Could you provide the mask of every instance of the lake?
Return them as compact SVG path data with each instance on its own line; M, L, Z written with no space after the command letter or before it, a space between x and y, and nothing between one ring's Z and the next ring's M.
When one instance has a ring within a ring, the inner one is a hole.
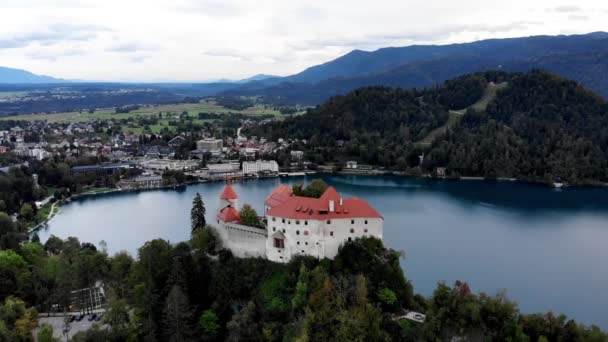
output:
M416 292L430 296L438 281L444 281L451 285L456 280L468 281L473 291L493 294L502 289L508 289L509 297L517 301L523 312L556 311L587 324L596 324L608 330L608 317L603 310L608 307L608 247L608 189L552 189L540 186L504 182L450 181L426 180L387 176L381 177L323 175L323 179L346 197L355 196L368 200L385 218L384 241L387 246L406 252L402 264L407 278L413 282ZM206 183L187 187L181 190L162 190L133 193L119 193L79 199L62 207L59 213L39 235L43 242L52 234L62 237L75 236L84 241L97 244L104 239L110 253L125 250L136 256L137 250L146 240L161 238L176 242L188 240L190 231L189 213L194 195L200 191L206 205L208 223L213 221L223 183ZM304 178L253 180L235 184L234 188L239 195L239 205L249 202L259 213L263 213L263 200L281 182L291 183L310 181Z

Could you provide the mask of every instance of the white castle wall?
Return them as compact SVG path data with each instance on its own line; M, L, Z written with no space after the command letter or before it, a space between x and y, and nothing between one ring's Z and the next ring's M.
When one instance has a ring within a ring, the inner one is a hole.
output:
M238 257L261 257L265 256L266 242L267 239L265 230L242 225L233 223L228 223L220 222L218 229L218 232L222 240L224 247L230 249L233 254Z
M348 240L366 236L371 236L382 240L383 230L383 218L345 218L325 220L284 219L279 217L267 216L268 222L267 230L266 255L269 260L280 262L287 262L294 256L300 254L308 255L320 258L333 258L337 255L339 247ZM284 249L274 247L274 238L281 233L284 237Z

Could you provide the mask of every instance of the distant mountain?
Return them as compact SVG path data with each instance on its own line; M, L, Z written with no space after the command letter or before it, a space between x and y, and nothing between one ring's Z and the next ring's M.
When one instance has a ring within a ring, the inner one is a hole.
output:
M65 82L65 80L54 78L49 76L37 75L30 72L24 70L18 69L9 68L0 66L0 83L9 84L42 83L56 83Z
M269 79L275 78L279 78L278 76L262 74L257 74L257 75L237 81L237 83L246 83L256 81L263 81Z
M270 101L291 104L319 104L334 95L342 94L362 86L377 85L400 87L426 87L439 84L448 79L472 72L488 70L523 71L534 69L545 69L577 81L608 98L608 57L608 33L596 32L584 35L562 36L539 36L522 38L494 39L462 44L419 46L412 46L396 48L385 48L372 52L355 50L331 62L311 67L296 75L253 82L225 91L222 95L257 95L266 97Z

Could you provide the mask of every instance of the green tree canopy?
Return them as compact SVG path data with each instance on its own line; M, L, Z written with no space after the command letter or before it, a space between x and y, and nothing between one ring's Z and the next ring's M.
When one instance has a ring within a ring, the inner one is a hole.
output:
M240 212L240 216L241 222L244 225L255 227L259 227L263 226L258 215L256 211L249 204L245 204L242 208Z

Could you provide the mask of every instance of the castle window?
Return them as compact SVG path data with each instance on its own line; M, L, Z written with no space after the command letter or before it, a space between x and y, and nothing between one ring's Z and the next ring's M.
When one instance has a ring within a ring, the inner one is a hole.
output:
M291 224L291 222L292 221L288 220L288 224Z
M304 230L304 235L309 235L309 231L308 230Z
M326 222L328 225L331 224L331 220L327 220Z
M282 223L285 223L285 219L282 219Z
M308 245L308 242L305 242L305 245Z
M297 245L300 245L300 243L301 242L297 241Z
M350 236L348 239L349 242L353 240L352 239Z
M304 221L304 224L307 225L308 225L308 221Z
M353 220L351 220L351 224L355 224L355 221Z
M351 235L353 232L354 234L354 230L352 227L350 230Z
M305 253L304 250L301 250L301 253Z
M298 230L296 230L296 235L300 235L300 231Z
M296 225L299 225L301 223L299 222L301 221L297 220L295 221Z
M281 249L284 248L284 241L283 239L275 238L274 241L274 247L277 248Z
M286 230L284 229L281 231L284 233L286 233Z
M277 231L276 230L276 227L273 227L273 232Z
M334 236L334 232L332 231L330 231L330 236L334 237L332 236Z
M368 222L366 219L364 222L367 226Z
M273 222L277 220L276 219L274 216L272 219Z
M364 233L368 233L368 229L364 229Z

